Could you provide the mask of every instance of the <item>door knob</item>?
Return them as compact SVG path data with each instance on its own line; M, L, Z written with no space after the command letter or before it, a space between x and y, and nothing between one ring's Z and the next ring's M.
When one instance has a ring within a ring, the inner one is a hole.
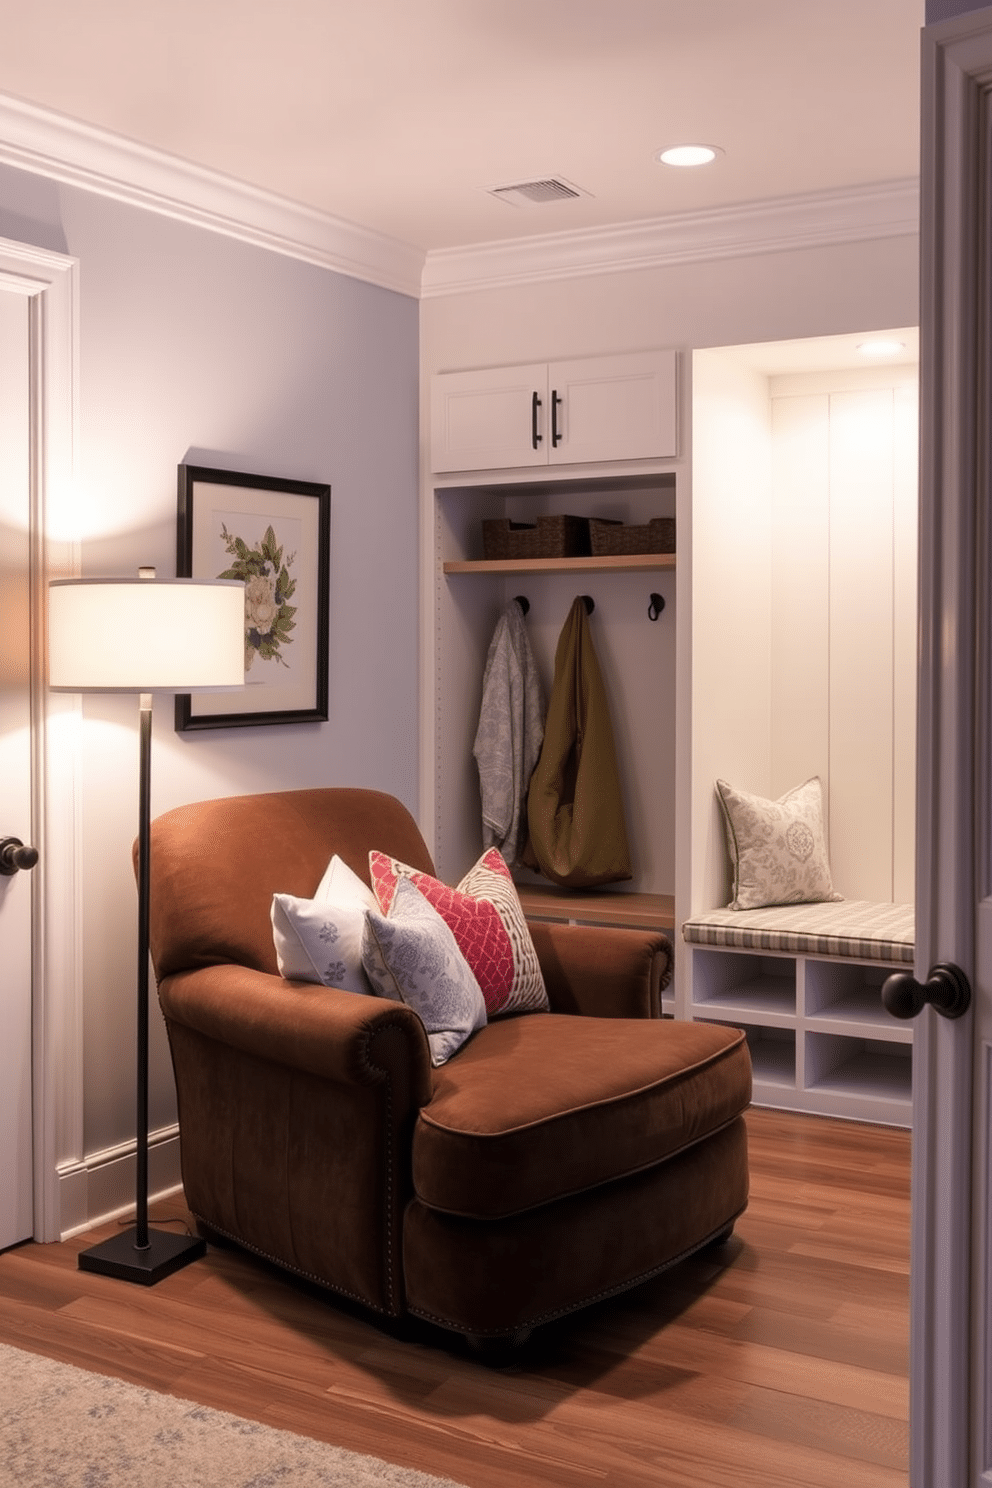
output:
M933 967L926 982L921 984L908 972L894 973L886 979L881 990L882 1002L888 1012L898 1019L913 1019L928 1002L942 1016L953 1019L961 1016L967 1011L971 1001L971 989L967 976L954 963L939 963Z
M38 861L39 855L36 848L23 844L21 840L12 836L0 838L0 875L11 876L20 870L33 868Z

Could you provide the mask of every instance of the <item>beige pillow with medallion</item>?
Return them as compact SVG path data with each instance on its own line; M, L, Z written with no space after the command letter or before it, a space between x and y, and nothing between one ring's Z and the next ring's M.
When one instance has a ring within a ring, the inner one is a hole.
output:
M843 896L834 892L825 838L821 781L817 775L772 801L737 788L720 779L715 785L722 810L732 871L733 893L730 908L745 910L771 905L842 900Z

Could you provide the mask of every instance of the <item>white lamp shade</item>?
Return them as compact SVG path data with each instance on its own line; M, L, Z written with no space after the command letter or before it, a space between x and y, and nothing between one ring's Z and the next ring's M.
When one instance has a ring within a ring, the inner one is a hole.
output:
M186 692L204 688L212 690L244 685L244 584L233 581L110 579L52 581L48 595L49 687L62 691Z

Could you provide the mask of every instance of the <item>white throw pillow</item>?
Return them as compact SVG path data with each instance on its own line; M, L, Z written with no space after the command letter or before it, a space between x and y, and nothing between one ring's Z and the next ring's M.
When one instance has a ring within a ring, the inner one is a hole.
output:
M310 900L279 893L273 896L270 914L279 973L286 979L317 983L371 996L373 992L363 969L361 952L367 904L346 886L339 903L327 898ZM366 888L356 877L359 888Z
M378 910L378 902L372 890L338 855L334 853L313 896L314 900Z
M834 892L824 832L821 781L814 777L773 801L733 787L721 779L715 783L722 810L733 877L733 893L730 908L745 910L771 905L842 900L843 896Z
M403 1002L419 1015L427 1032L433 1066L443 1064L487 1019L484 999L478 982L446 922L408 878L399 879L388 914L370 910L366 915L361 959L372 986L380 996Z

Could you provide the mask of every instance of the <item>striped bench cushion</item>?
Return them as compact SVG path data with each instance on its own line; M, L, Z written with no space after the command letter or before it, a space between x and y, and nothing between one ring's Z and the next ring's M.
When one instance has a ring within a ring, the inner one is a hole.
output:
M770 907L744 911L722 908L695 916L684 923L681 931L687 943L801 955L847 957L861 961L913 963L915 935L914 906L903 904L881 904L868 901L845 901Z

